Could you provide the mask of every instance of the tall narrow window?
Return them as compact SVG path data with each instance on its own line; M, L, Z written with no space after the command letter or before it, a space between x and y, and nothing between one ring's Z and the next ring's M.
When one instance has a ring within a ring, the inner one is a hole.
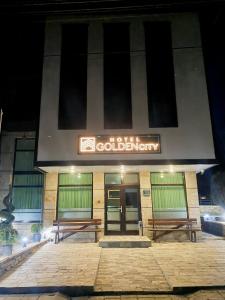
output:
M62 26L62 39L61 62L60 87L59 110L59 123L58 125L59 129L85 129L86 127L87 94L87 55L88 33L88 24L67 24Z
M59 174L58 200L58 218L92 218L92 174L86 173L80 174Z
M154 218L187 218L187 210L185 189L184 182L184 173L151 173L152 196L153 208L153 214Z
M130 52L129 39L129 24L125 23L116 23L112 24L104 24L104 125L105 129L127 129L132 128L132 119L131 96Z
M43 180L44 182L43 174L35 170L33 164L34 159L34 155L35 139L16 139L16 147L14 163L13 184L13 191L12 196L13 204L15 207L15 211L14 213L16 221L22 221L26 222L33 221L40 221L41 219L42 200L43 192Z
M146 57L147 81L148 99L149 121L149 127L178 127L177 116L174 75L173 60L170 22L150 22L145 24L145 35Z

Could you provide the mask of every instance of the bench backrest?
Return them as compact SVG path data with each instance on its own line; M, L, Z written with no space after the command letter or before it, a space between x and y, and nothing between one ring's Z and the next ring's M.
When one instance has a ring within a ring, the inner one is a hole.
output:
M170 219L148 219L148 224L151 225L176 225L195 224L197 223L197 219L195 218L172 218Z
M61 218L63 219L58 219L53 221L53 226L66 226L83 225L100 225L101 223L101 219L69 219Z

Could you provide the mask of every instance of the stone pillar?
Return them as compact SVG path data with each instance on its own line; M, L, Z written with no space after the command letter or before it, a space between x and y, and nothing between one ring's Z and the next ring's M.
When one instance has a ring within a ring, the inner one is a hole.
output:
M187 199L187 203L189 215L190 218L197 218L198 226L199 228L201 224L200 221L200 211L198 193L197 184L196 173L194 172L185 172L186 189Z
M101 228L101 232L99 233L98 234L98 238L101 238L104 234L104 222L105 224L104 215L104 202L105 204L104 197L104 173L100 172L94 172L93 175L93 218L98 218L102 220L102 222L101 226L98 227Z
M143 231L144 235L149 236L152 234L148 231L148 219L151 218L152 218L152 210L151 191L150 172L146 171L142 171L139 173L140 179L140 185L141 203L141 209L143 225L144 230ZM143 189L150 190L150 195L148 196L144 196L143 193Z
M51 227L54 219L56 218L57 195L58 181L58 173L56 173L50 172L52 173L47 173L45 179L44 201L43 206L43 224L45 229Z

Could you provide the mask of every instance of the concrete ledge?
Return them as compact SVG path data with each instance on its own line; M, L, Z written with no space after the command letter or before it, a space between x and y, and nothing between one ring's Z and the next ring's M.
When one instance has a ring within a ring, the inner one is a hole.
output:
M99 247L106 248L146 248L151 247L151 241L148 237L144 236L106 236L99 240Z
M203 221L202 226L204 232L205 230L205 232L219 236L225 237L225 222L217 221Z
M1 276L24 260L30 255L36 251L42 246L47 243L47 240L45 240L30 246L29 246L16 253L11 255L12 256L7 257L1 261L0 262L0 276Z

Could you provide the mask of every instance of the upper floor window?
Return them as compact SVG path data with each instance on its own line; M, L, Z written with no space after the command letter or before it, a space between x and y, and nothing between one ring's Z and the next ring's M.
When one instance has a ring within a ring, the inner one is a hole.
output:
M88 37L88 24L66 24L62 26L62 38L61 61L60 86L59 109L58 129L86 129L87 94L87 59Z
M177 114L174 75L171 30L169 22L149 22L144 24L145 26L145 36L146 58L147 81L148 103L149 127L155 128L156 127L178 127Z
M108 24L104 24L104 129L127 129L132 128L132 118L131 95L131 85L130 62L130 51L129 28L129 23L112 23Z

